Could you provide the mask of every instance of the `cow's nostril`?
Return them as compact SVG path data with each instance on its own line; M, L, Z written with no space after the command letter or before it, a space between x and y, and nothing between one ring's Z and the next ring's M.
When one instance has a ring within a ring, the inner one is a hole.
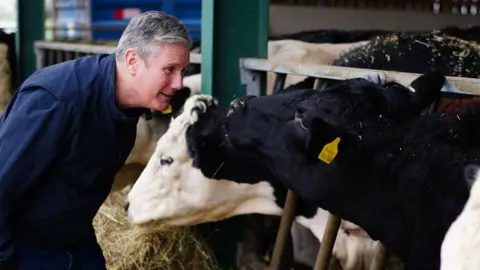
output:
M125 212L128 212L129 206L129 202L125 202L124 207Z

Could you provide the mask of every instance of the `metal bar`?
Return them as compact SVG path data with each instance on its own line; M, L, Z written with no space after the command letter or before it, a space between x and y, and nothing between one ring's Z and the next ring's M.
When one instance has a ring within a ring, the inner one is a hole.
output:
M340 225L341 219L340 217L330 214L327 223L321 243L319 251L317 256L315 265L314 270L327 270L328 268L332 252Z
M389 253L385 246L380 242L378 242L375 251L370 270L382 270L386 269L387 261L388 261Z
M245 89L240 83L240 71L238 67L239 58L248 57L267 57L268 30L269 12L269 4L268 0L245 0L241 1L221 0L202 0L202 90L207 91L211 90L210 94L217 98L221 106L228 106L231 100L236 97L245 95Z
M202 20L201 25L202 40L201 45L201 50L202 54L205 58L205 60L202 64L201 81L201 93L206 94L213 95L213 87L214 53L215 46L214 39L215 28L214 19L215 7L214 0L202 0L202 12L201 16Z
M323 84L324 82L325 81L319 78L316 78L314 82L313 90L314 89L319 89Z
M267 57L268 26L269 16L269 0L245 0L241 1L223 0L202 0L201 28L202 34L201 50L202 58L201 87L202 93L212 95L218 100L221 107L227 107L231 101L236 97L245 95L245 89L240 83L239 57ZM216 227L221 231L228 231L229 233L216 238L208 237L210 246L221 269L235 269L237 248L235 237L241 235L242 227L230 220L210 223L209 227ZM251 77L252 81L261 85L264 83L263 75ZM205 228L205 237L213 232Z
M297 63L281 63L259 58L243 58L239 60L241 68L253 70L259 70L268 72L272 72L305 76L338 80L342 80L354 78L362 76L366 72L376 72L385 74L388 79L394 80L403 85L408 85L421 74L391 71L342 67L326 65L321 65ZM480 79L447 76L448 81L458 89L464 92L474 94L480 94L480 90L478 86L480 83Z
M35 1L27 0L17 0L17 18L18 30L16 36L16 53L18 60L18 75L19 82L22 82L36 70L36 60L34 46L35 41L44 39L44 1L42 0Z
M284 88L285 83L286 79L286 74L277 73L275 77L275 80L274 85L272 91L272 93L277 93L283 90Z
M288 238L292 224L294 219L297 202L298 198L296 194L290 190L289 190L287 194L283 212L279 229L278 230L274 248L270 265L269 270L276 270L280 269L282 258L284 251L286 242Z
M266 72L260 71L248 70L244 69L240 69L241 84L246 84L246 94L249 95L253 95L258 96L267 94L266 93L266 88L261 86L264 86L264 83L266 79Z
M84 55L99 54L109 54L114 52L116 48L115 46L78 43L61 42L39 41L35 41L34 46L36 58L36 69L46 66L58 63L62 61L70 60ZM197 53L190 53L190 62L193 64L201 64L201 54Z

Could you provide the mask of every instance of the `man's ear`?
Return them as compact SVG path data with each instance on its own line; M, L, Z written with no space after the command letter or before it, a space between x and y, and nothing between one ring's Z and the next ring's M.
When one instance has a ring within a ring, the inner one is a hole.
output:
M358 139L342 128L330 124L319 118L313 119L309 128L309 131L306 135L305 139L308 159L312 161L316 161L320 160L328 164L330 164L342 150L352 143L357 143Z

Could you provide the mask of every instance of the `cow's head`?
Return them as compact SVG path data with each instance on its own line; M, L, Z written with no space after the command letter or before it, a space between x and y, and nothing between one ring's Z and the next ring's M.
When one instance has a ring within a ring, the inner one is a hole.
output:
M281 209L275 204L274 188L266 181L261 181L262 168L249 157L230 156L228 151L233 151L230 147L223 128L226 111L217 107L215 98L205 95L193 95L185 103L183 111L171 122L168 130L158 141L155 151L144 170L128 195L126 204L128 215L132 222L140 224L156 221L171 225L189 225L220 220L237 215L249 213L257 213L277 215L281 213ZM250 179L241 183L223 179L225 172L243 179ZM204 168L203 172L198 168L200 164Z
M445 82L445 77L437 73L431 73L420 76L413 83L414 91L394 82L375 83L362 78L352 79L339 82L331 87L321 91L313 91L288 93L271 96L253 97L242 97L233 101L228 114L225 126L228 131L229 138L238 149L265 147L270 148L276 148L283 143L275 139L283 132L293 132L286 123L293 123L295 116L299 124L306 124L304 117L310 118L315 117L320 118L327 123L344 128L368 143L370 141L374 141L379 132L375 129L379 122L384 121L388 124L400 124L416 117L432 103L438 96ZM309 110L308 116L304 113Z
M341 136L341 147L345 146L346 140L359 140L358 145L374 145L381 131L390 126L400 124L415 118L434 101L444 84L445 77L435 73L421 75L413 84L416 91L411 91L407 88L392 82L377 84L361 78L342 81L327 89L320 91L300 91L270 96L254 97L244 97L233 101L225 123L229 140L235 149L259 154L267 166L276 166L271 171L276 174L277 179L296 179L298 172L294 167L296 163L301 164L315 164L318 160L318 156L324 145L334 141L337 136ZM289 188L294 189L282 181Z

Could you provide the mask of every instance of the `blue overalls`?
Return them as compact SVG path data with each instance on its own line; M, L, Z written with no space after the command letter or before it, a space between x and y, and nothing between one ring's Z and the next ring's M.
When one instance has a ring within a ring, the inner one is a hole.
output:
M38 70L21 85L0 120L0 262L16 262L21 270L105 269L104 257L97 243L91 221L109 193L116 173L123 165L134 144L138 119L146 110L140 109L119 110L114 99L115 69L115 54L82 57Z

